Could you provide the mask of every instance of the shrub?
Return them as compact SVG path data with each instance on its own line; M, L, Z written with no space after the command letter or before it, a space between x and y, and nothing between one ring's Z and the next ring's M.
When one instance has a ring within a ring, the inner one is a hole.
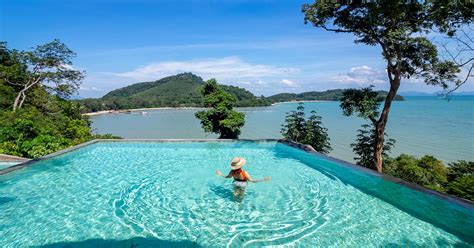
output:
M240 129L245 125L245 114L233 110L233 107L236 101L235 97L221 89L215 80L216 79L211 79L206 82L202 91L204 98L204 106L211 109L197 112L195 115L201 122L202 127L204 131L219 134L219 138L236 139L240 134Z
M322 119L315 111L311 111L311 115L307 118L305 116L304 107L304 103L299 103L296 111L292 111L288 113L285 119L285 122L282 126L281 133L284 138L297 142L311 145L316 151L326 154L332 149L330 145L330 139L327 133L327 129L323 127L322 123Z
M441 191L445 191L444 187L447 182L447 170L443 162L431 156L425 156L419 159L413 156L403 154L394 159L388 159L385 163L385 173L402 179L409 182L415 183L434 190Z
M365 167L376 170L376 166L374 158L375 148L375 129L373 125L363 124L361 129L359 129L355 143L351 143L351 147L357 156L353 158L356 160L356 164ZM393 147L395 143L395 139L390 139L386 133L384 145L382 151L382 155L384 160L389 159L388 154Z

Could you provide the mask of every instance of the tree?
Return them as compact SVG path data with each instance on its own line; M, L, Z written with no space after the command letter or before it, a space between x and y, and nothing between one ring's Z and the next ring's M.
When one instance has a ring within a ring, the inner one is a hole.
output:
M4 60L0 65L0 80L17 89L18 91L13 103L13 112L22 107L30 92L34 91L35 88L40 86L62 98L66 98L76 92L84 76L84 72L73 69L71 59L77 55L60 41L56 39L51 42L43 45L38 46L32 51L26 51L8 50L5 43L0 43L0 60Z
M195 114L196 118L200 119L203 129L207 132L212 132L220 135L219 138L232 139L238 138L240 134L240 129L245 125L245 114L232 109L237 99L234 96L226 92L220 88L215 79L210 79L205 84L201 92L204 98L204 106L211 109L200 111Z
M445 192L444 186L447 182L447 171L443 162L431 156L425 156L419 159L413 156L401 154L398 158L388 160L385 164L386 169L385 172L390 175L397 177L409 182L415 183L434 190Z
M376 168L373 157L375 146L375 129L373 125L364 124L361 129L358 130L358 134L356 140L356 142L351 144L351 146L355 154L357 154L357 157L353 158L357 161L356 164L375 170ZM384 144L382 151L382 157L387 158L389 152L394 145L395 141L394 139L388 139ZM387 139L387 134L385 134L385 135Z
M377 171L382 172L382 157L385 129L392 104L403 78L419 77L424 79L425 83L429 85L437 85L447 88L451 84L460 84L456 76L461 70L454 62L440 59L437 48L425 35L437 27L437 31L450 35L454 35L457 29L464 24L472 22L473 16L472 10L474 5L471 1L452 1L458 4L452 8L444 9L440 7L453 7L444 0L426 1L380 0L377 1L316 1L312 4L304 4L302 10L305 15L305 23L311 23L316 27L339 33L352 33L355 37L355 42L373 46L380 46L386 65L387 77L390 87L388 94L385 99L381 113L375 119L375 140L374 159Z
M470 161L469 162L462 160L455 162L449 164L447 178L448 176L447 193L455 195L469 200L474 201L474 162Z
M69 68L70 64L58 65L56 64L68 61L68 56L73 53L63 45L58 43L40 46L34 52L22 52L8 49L5 43L0 43L0 153L8 154L32 158L38 157L96 138L117 138L111 135L93 135L91 131L90 122L86 116L82 116L80 112L80 105L76 102L70 101L64 98L77 87L81 75ZM14 102L14 111L10 108Z
M441 55L446 59L451 61L461 68L465 68L465 75L461 75L454 87L450 89L446 89L445 94L449 100L452 93L458 89L463 85L469 81L474 75L474 39L471 37L474 37L474 25L471 24L464 28L460 30L453 35L446 37L445 41L440 43L440 45L444 51Z
M371 125L364 124L361 129L358 130L357 138L355 143L351 144L352 150L359 156L354 158L357 162L358 165L373 169L377 169L374 157L376 146L376 135L375 128L377 124L377 117L379 114L380 105L384 98L377 92L373 90L373 86L372 86L360 89L349 89L344 91L340 102L340 106L343 112L343 115L348 116L355 114L360 117L371 122ZM386 157L390 149L394 146L395 140L393 139L388 139L386 143L384 139L382 150L382 157Z
M299 103L296 111L292 111L288 113L285 119L285 123L282 125L281 134L287 139L297 142L310 145L317 151L325 154L329 153L332 149L330 145L330 139L327 133L327 129L322 126L322 118L317 115L316 111L311 111L311 115L307 118L305 116L304 107L304 103Z

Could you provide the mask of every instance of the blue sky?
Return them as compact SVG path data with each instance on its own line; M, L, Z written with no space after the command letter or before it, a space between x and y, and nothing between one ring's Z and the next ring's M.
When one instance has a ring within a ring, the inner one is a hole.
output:
M84 97L99 97L111 90L133 83L154 80L177 73L191 71L206 79L214 77L221 83L244 87L256 94L269 95L282 92L298 92L339 88L358 87L374 84L378 89L386 89L388 85L385 78L384 65L378 48L354 44L352 35L337 34L318 29L304 23L301 5L310 1L292 0L282 1L264 0L193 0L172 1L164 0L81 0L64 0L60 1L44 0L0 0L0 40L7 41L10 48L27 49L58 38L78 54L74 62L74 68L86 70L87 74L79 94ZM404 81L399 91L418 91L433 92L441 89L428 86L415 80ZM472 83L460 90L472 90Z

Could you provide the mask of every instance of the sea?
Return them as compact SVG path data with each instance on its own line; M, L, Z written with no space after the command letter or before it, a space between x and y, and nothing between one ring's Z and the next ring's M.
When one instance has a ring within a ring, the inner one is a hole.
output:
M396 140L395 146L389 155L396 156L402 153L418 156L431 155L442 160L447 163L459 160L474 161L474 96L453 96L449 101L444 98L433 96L407 96L405 101L393 102L386 130L388 137ZM160 109L154 110L135 111L130 113L106 114L91 116L92 125L94 132L102 134L109 133L126 138L151 139L207 139L218 138L215 134L205 133L202 129L199 121L194 115L198 109ZM331 145L333 149L329 155L348 161L353 162L355 156L350 146L356 138L357 131L366 121L356 116L347 117L343 115L338 101L324 101L320 102L305 102L304 106L307 114L314 109L322 118L323 125L328 129ZM237 108L237 110L245 113L245 125L242 129L240 139L263 139L282 138L280 132L286 113L296 109L298 103L281 103L266 107Z

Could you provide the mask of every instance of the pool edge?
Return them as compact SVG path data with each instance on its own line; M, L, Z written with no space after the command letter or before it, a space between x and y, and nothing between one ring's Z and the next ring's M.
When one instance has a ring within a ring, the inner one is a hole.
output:
M0 175L6 174L15 171L29 166L39 161L45 160L64 154L78 149L95 143L100 142L100 140L99 139L96 139L89 141L70 147L64 149L38 158L32 159L26 161L7 168L3 169L0 170Z
M377 172L377 171L342 160L316 151L311 147L310 148L306 145L297 142L281 139L276 142L286 145L303 151L311 154L315 154L323 157L331 161L350 168L378 177L382 179L419 192L431 195L440 199L447 202L455 204L460 205L474 211L474 202L466 199L440 192L429 189L420 185L405 181L402 179L386 174Z

